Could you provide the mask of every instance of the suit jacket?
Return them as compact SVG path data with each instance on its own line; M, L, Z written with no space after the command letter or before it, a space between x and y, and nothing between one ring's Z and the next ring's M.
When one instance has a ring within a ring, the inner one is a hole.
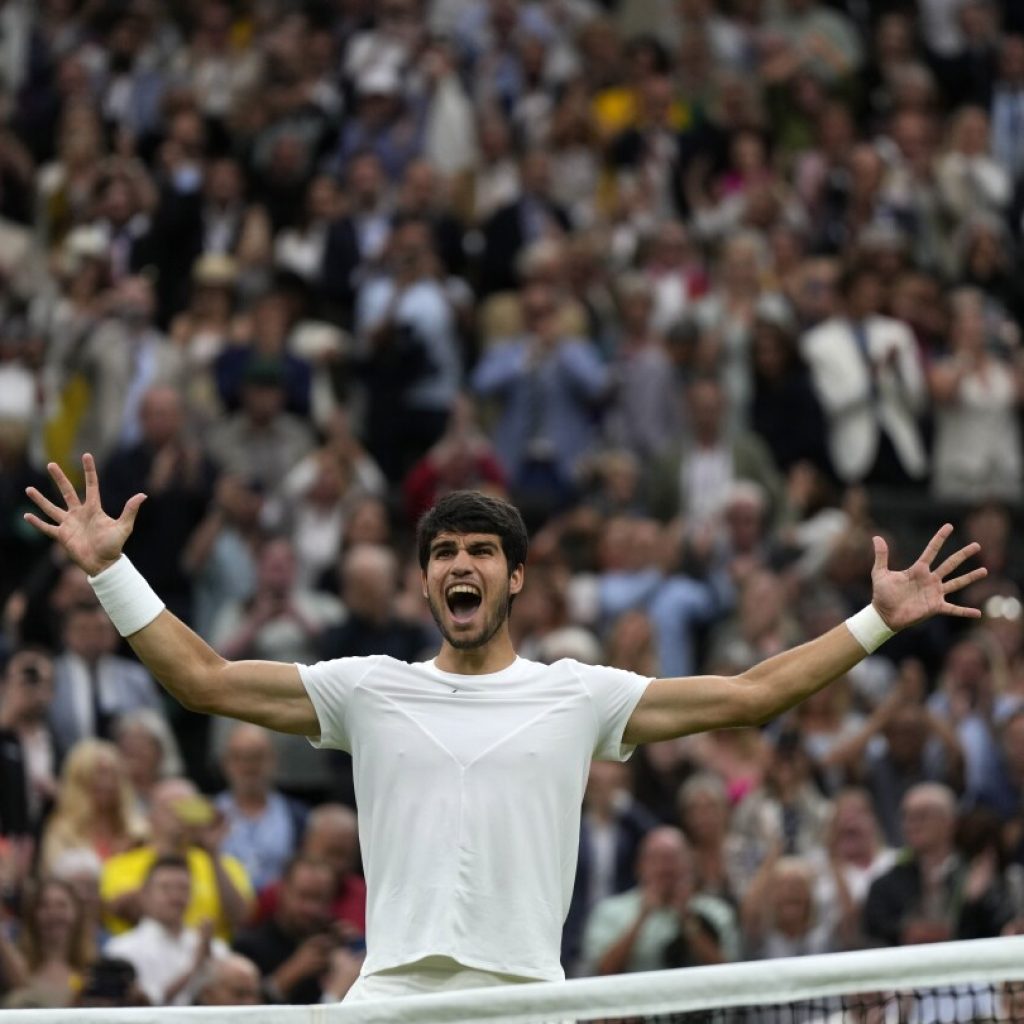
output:
M115 317L102 322L85 340L72 359L69 370L83 372L91 388L89 405L81 420L76 439L76 452L91 452L102 462L117 448L125 410L125 403L133 377L133 352L131 338L124 324ZM185 365L182 353L155 329L148 337L148 352L152 359L152 374L147 387L163 384L178 386L184 381Z
M79 711L83 688L88 686L86 670L83 662L76 654L64 653L54 660L54 695L50 710L50 722L57 744L58 754L62 759L75 743L94 734L86 731ZM141 708L150 708L162 712L162 704L159 691L151 676L141 665L122 657L110 655L100 658L99 673L102 705L105 713L114 717ZM85 693L85 702L91 706L91 694Z
M615 847L614 894L623 892L636 885L635 866L639 847L645 835L659 824L657 820L642 804L632 801L617 813L614 825L615 835ZM581 820L579 851L574 888L566 921L563 929L562 948L562 965L571 965L581 953L583 930L587 916L592 908L587 902L593 866L592 830L585 816Z
M860 482L870 473L876 459L881 431L885 431L906 473L920 479L927 472L927 456L916 417L925 407L926 386L913 335L904 323L885 316L871 316L864 324L872 367L863 356L848 319L834 316L809 332L801 340L802 351L827 420L829 449L835 470L842 480L852 483Z
M18 736L12 731L0 728L0 836L26 835L32 831L28 805L26 780L27 774L23 752Z
M362 263L358 233L351 217L345 216L334 221L328 226L320 278L320 299L324 313L347 328L352 324L356 291L358 282L356 274Z
M526 200L520 199L496 211L485 225L483 230L485 243L480 266L480 295L488 295L494 292L514 289L517 285L516 257L523 246L534 239L527 238L524 226ZM566 212L559 206L550 201L536 199L544 214L564 230L569 230L570 220Z
M770 514L775 521L781 520L786 513L784 481L765 442L753 432L742 432L730 440L734 480L752 480L764 489L770 505ZM655 516L663 520L671 519L685 506L689 496L683 493L680 472L683 463L690 458L693 450L692 442L684 438L650 466L647 482L650 507Z

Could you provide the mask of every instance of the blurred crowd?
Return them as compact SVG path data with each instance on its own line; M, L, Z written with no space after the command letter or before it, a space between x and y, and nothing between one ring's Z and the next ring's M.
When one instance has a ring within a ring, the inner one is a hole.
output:
M594 764L585 799L577 881L562 944L567 973L584 975L1000 934L1024 921L1024 630L1021 553L1010 541L1024 486L1021 439L1024 206L1024 5L998 0L0 0L0 996L10 1007L338 1000L359 970L365 909L350 761L296 739L195 715L166 698L113 630L81 572L23 522L28 484L56 496L43 467L95 453L108 512L140 490L149 495L126 551L168 605L226 657L304 661L381 653L412 661L433 656L439 637L423 601L410 535L418 515L451 488L480 488L515 500L533 532L526 587L511 618L518 651L542 662L567 657L663 676L736 672L839 623L869 599L873 532L889 536L895 565L914 559L915 523L955 522L959 541L980 540L990 575L961 596L985 612L979 623L935 622L900 636L778 722L647 746L627 764Z

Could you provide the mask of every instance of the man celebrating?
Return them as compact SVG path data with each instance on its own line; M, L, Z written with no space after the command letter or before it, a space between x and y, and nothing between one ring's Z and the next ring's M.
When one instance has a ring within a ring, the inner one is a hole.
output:
M85 572L113 622L154 676L187 707L309 737L315 746L348 750L353 756L368 893L366 960L347 1002L420 992L562 978L558 943L573 884L582 796L591 758L626 760L635 745L711 729L762 724L845 673L896 631L936 614L977 617L978 611L949 604L948 596L985 575L984 567L948 578L980 546L971 543L930 568L953 527L944 525L909 570L890 571L885 540L876 536L872 604L826 634L733 677L712 676L650 680L629 672L564 660L546 666L517 657L509 633L508 610L523 584L528 538L519 511L505 502L467 491L447 495L420 521L417 540L422 587L444 640L435 660L410 665L382 656L340 659L311 666L224 659L170 613L121 552L145 495L133 495L116 521L102 512L95 461L86 454L84 500L55 463L48 466L67 507L61 508L32 487L26 492L51 522L28 512L29 523L58 542Z

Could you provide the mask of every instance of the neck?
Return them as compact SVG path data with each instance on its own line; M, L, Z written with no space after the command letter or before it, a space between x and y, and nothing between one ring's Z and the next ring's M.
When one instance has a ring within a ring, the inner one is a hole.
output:
M922 869L927 873L942 865L950 855L952 851L951 847L945 846L920 851L915 855Z
M506 623L492 639L482 646L468 649L455 648L446 641L442 644L442 648L435 660L436 667L442 671L468 675L479 675L495 673L512 665L516 657Z
M235 794L235 801L237 805L243 812L258 811L262 811L265 807L267 803L268 794L262 790L258 792L242 792Z

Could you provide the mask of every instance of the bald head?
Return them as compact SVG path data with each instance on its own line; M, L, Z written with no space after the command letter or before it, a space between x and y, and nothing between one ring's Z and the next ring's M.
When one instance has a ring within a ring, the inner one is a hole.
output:
M181 396L177 390L168 386L157 386L149 389L144 395L140 405L140 424L144 439L152 448L160 448L179 436L184 424L184 408Z
M351 874L355 869L359 854L358 825L356 813L350 808L341 804L324 804L317 807L309 816L303 840L302 849L304 857L327 862L334 870L339 879Z
M637 866L637 876L641 886L656 886L674 889L690 884L692 873L692 855L688 842L680 829L669 826L662 826L653 829L646 835L640 847Z
M386 622L390 616L397 585L398 565L396 557L391 549L382 545L366 543L358 544L344 555L341 568L344 601L350 612L359 617L377 623Z
M956 797L950 788L937 783L921 783L911 788L904 796L901 807L901 822L906 845L917 857L936 858L945 856L952 850L956 816Z
M276 763L275 753L269 733L260 727L246 723L240 723L233 727L225 746L222 760L224 773L232 793L237 800L262 800L271 789Z
M245 956L234 952L211 959L205 981L198 994L197 1001L198 1005L220 1006L243 1005L257 1005L262 1003L261 981L258 967Z

